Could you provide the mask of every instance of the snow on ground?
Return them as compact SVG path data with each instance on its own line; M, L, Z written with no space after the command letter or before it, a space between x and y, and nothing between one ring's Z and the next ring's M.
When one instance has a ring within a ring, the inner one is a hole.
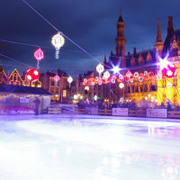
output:
M22 116L0 116L0 179L5 180L96 180L136 180L140 179L145 180L179 180L180 176L179 172L180 168L180 124L172 120L167 121L160 119L134 118L105 116L55 115L42 115L38 116L30 115L28 116L24 115Z

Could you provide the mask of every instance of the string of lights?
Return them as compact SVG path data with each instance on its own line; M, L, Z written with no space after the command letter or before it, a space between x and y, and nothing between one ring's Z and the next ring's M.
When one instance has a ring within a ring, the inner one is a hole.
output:
M62 32L56 27L46 18L39 12L29 3L25 0L21 0L30 8L39 16L47 23L58 32L60 32L60 34L61 34L73 44L83 52L96 61L101 64L103 63L95 57L90 53L79 45L66 35ZM104 66L108 67L110 66L106 65Z
M46 47L38 45L36 45L28 43L20 42L3 39L0 39L1 43L2 42L13 44L21 45L33 47L40 48L40 47L43 48L49 48L49 49L53 47Z

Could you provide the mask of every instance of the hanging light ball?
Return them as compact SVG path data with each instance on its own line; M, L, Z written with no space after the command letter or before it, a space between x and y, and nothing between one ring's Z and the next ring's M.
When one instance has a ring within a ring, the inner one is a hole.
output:
M131 71L128 70L127 74L126 72L126 77L130 78L132 75Z
M124 78L122 74L119 74L119 79L122 80Z
M101 80L97 83L100 85L102 85L102 81Z
M124 87L124 83L120 83L119 86L120 89L123 89Z
M110 77L110 73L107 71L106 70L103 76L104 79L108 79Z
M34 58L38 61L42 61L40 60L44 59L44 53L41 48L38 48L34 53Z
M28 69L26 73L26 76L29 81L34 82L38 80L40 75L39 71L36 69L30 68L32 69Z
M112 79L111 82L113 84L115 84L115 79Z
M70 75L67 80L70 85L73 81L73 79Z
M138 78L139 77L139 73L137 72L135 72L134 75L135 78Z
M99 79L100 78L96 76L95 80L98 81Z
M144 76L148 76L148 72L146 71L144 71Z
M134 79L132 78L130 78L129 82L132 83L134 82Z
M61 79L60 78L58 74L57 73L54 77L54 81L57 82Z
M140 81L138 82L143 82L143 77L141 76L139 76L138 80Z
M60 58L59 57L59 49L64 45L65 41L64 37L62 36L60 32L59 32L53 36L51 42L54 47L55 47L56 51L56 59Z
M84 83L87 83L87 78L84 78Z
M100 74L104 71L104 66L102 64L98 64L96 67L96 71Z
M93 87L95 84L95 82L93 80L91 84Z

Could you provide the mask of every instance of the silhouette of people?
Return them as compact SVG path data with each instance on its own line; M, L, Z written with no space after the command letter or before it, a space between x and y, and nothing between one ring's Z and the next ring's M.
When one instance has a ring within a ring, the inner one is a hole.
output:
M39 113L39 109L40 101L38 97L36 97L35 101L34 99L35 107L35 115L38 115Z

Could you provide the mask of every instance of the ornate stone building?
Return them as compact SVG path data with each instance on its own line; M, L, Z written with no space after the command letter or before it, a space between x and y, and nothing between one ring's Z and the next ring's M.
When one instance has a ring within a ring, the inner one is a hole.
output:
M128 70L134 75L134 73L143 74L145 77L149 72L152 76L152 78L148 78L125 81L125 88L120 89L118 83L113 84L111 83L103 85L99 85L91 86L89 92L89 97L92 98L95 94L100 95L101 99L107 99L112 102L119 101L120 99L124 99L124 101L129 102L134 101L138 106L142 106L145 102L149 103L151 102L158 105L165 104L168 100L174 105L180 105L180 92L179 94L180 86L180 74L179 70L180 64L180 30L174 30L173 25L173 19L170 15L168 18L167 34L164 42L162 39L160 24L160 20L158 20L157 27L157 34L155 38L154 48L141 51L137 52L135 47L132 53L126 53L125 49L126 43L126 39L124 34L125 28L125 23L121 15L117 23L117 36L115 40L116 44L116 49L115 53L111 52L108 63L105 57L104 64L106 70L110 70L113 66L117 65L121 68L121 72L124 76ZM170 64L174 64L177 69L177 76L170 78L165 77L161 72L160 67L160 63L159 58L164 59L168 53L167 62L168 60ZM90 76L95 78L97 74L94 69Z

